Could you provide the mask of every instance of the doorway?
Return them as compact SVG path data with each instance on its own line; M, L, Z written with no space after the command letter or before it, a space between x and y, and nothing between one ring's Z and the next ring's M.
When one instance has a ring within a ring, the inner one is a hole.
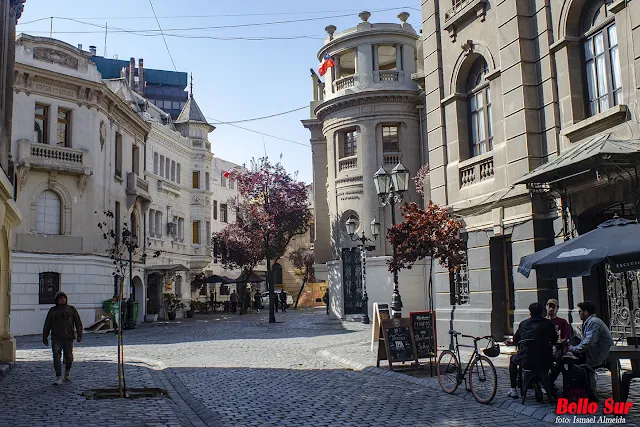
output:
M132 296L135 302L138 302L138 317L137 321L142 322L144 321L144 314L146 309L145 304L145 295L143 283L140 277L136 276L133 280L133 285L132 289L133 293Z
M345 314L362 314L362 275L360 255L360 250L357 248L342 248L343 273L344 311Z
M155 273L148 275L147 282L147 303L146 310L147 314L159 314L160 303L159 299L160 291L160 287L162 284L162 275Z
M510 236L491 237L490 242L491 286L492 296L491 327L491 335L498 339L513 334L514 317L515 309L515 294L513 272L512 249L512 244Z

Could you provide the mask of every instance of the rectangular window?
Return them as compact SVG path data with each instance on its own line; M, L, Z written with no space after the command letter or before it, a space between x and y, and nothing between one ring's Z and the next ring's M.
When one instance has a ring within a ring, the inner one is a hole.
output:
M165 157L162 155L160 155L159 171L159 175L162 177L165 177L164 172Z
M342 141L342 157L348 157L357 155L357 130L354 129L349 131L342 133L341 137Z
M179 218L178 221L178 240L181 242L185 241L184 240L184 220L183 218Z
M383 152L399 152L399 126L395 125L391 126L382 126L382 132Z
M205 239L205 244L207 245L210 243L211 239L211 223L210 221L206 221L206 225L205 230L206 230Z
M44 144L48 143L48 107L40 104L35 104L35 123L34 136L35 142L42 143Z
M56 272L44 272L39 274L39 304L46 304L48 305L55 304L55 297L56 293L60 290L60 274Z
M181 167L180 163L177 163L176 168L176 177L177 179L176 181L179 185L181 181Z
M588 115L595 115L623 102L622 95L621 74L616 26L612 24L594 34L584 41L584 58L586 70L586 81L588 100Z
M57 132L57 146L70 147L71 116L71 111L63 109L58 109Z
M120 133L116 133L115 144L115 175L122 178L122 136Z
M115 210L114 214L115 220L114 230L115 234L115 238L116 244L120 242L121 229L120 220L121 211L120 213L120 204L119 202L115 202Z
M151 209L150 209L148 214L149 230L149 236L154 238L155 234L155 211Z
M139 156L140 150L138 149L140 148L133 144L132 149L132 172L139 175L139 166L140 160Z
M200 221L193 221L192 232L192 243L195 244L200 244Z
M206 190L210 190L210 176L209 172L205 172L205 188Z
M200 182L199 184L200 176L200 172L198 171L193 171L192 174L192 188L195 189L199 189L200 187Z
M221 172L221 185L222 187L226 187L227 183L227 179L224 175L225 172Z
M171 163L171 181L176 181L176 162L172 160Z
M159 173L159 157L158 153L154 153L154 174L158 175Z
M162 236L162 212L158 211L155 211L155 237L157 238L161 238Z
M235 181L233 179L229 179L229 189L234 190L235 188Z
M228 223L228 213L227 204L220 204L220 221L223 223Z
M170 167L171 167L171 163L169 158L165 158L165 175L164 175L167 180L170 180L171 176Z
M450 272L449 274L450 288L450 305L462 305L470 303L470 293L468 275L468 264L465 262L459 266L459 270Z
M217 200L214 200L213 203L213 219L216 220L218 219L218 204Z

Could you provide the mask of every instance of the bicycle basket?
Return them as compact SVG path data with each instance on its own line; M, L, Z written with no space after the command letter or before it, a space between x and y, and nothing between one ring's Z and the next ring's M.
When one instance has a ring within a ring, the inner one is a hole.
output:
M497 357L500 353L500 348L498 343L493 339L491 339L488 344L486 348L482 350L485 355L489 357Z

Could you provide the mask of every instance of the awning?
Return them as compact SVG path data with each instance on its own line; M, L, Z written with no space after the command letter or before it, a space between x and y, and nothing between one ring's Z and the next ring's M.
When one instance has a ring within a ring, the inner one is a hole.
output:
M243 281L241 276L234 280L235 283L258 283L266 281L266 273L252 273L247 279Z
M190 270L186 267L180 264L170 264L166 265L156 265L147 267L146 270L147 273L162 272L164 272L189 271Z
M610 138L610 134L604 134L579 144L550 161L542 165L520 178L515 184L551 183L570 176L587 172L596 167L610 165L624 166L637 165L640 160L640 140L636 139L624 140L618 140Z
M225 276L213 275L206 277L204 280L205 283L217 283L228 284L236 282L232 279Z

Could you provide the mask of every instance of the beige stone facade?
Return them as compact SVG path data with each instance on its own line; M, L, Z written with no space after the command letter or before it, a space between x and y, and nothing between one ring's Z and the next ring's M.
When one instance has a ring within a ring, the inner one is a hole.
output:
M518 322L528 317L528 304L556 296L560 301L562 317L568 317L578 301L590 298L598 303L604 317L608 317L605 285L596 283L583 287L582 280L545 281L520 275L516 270L521 257L551 245L564 235L560 213L565 208L569 216L565 234L582 234L614 214L636 217L637 179L625 171L637 167L621 161L617 175L596 156L592 162L556 170L536 182L521 177L559 157L573 158L596 137L636 144L639 133L637 111L638 64L632 47L638 36L634 28L640 19L640 5L631 2L594 0L514 1L422 1L422 86L424 90L429 153L431 200L450 207L465 221L469 262L460 275L455 278L440 270L435 275L439 337L448 341L449 322L453 315L455 329L472 334L502 336L512 333Z

